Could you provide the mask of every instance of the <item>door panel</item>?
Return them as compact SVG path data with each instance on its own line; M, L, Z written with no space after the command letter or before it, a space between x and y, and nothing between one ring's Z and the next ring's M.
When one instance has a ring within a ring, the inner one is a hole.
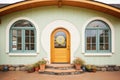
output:
M57 28L59 29L54 30L51 36L51 63L69 63L70 61L70 36L68 31L62 28Z

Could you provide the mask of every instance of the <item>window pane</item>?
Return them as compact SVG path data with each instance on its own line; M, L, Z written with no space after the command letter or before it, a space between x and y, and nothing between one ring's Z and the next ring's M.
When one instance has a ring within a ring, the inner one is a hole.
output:
M94 37L96 36L92 37L92 43L96 43L96 37Z
M21 30L13 30L12 37L12 50L21 50L22 49L21 42L22 42L21 39L22 39L21 36Z
M54 37L54 42L55 48L66 48L66 34L63 32L57 32Z
M21 35L21 30L17 30L17 43L20 44L21 44L22 38L21 39L22 35L21 37L22 33Z
M17 30L17 36L20 36L21 38L21 30Z
M17 50L17 30L12 30L12 50Z
M86 45L86 49L89 50L96 50L96 35L97 37L96 33L97 35L97 30L86 30L86 42L87 40Z
M34 49L35 46L34 45L35 41L34 38L35 40L34 35L34 30L25 30L25 50L34 50L35 48Z
M99 30L99 33L100 37L108 37L109 33L108 35L108 30Z
M104 37L100 37L100 43L104 43Z
M92 50L90 48L90 44L87 44L87 50Z
M21 38L22 39L23 38L19 37L17 39L17 43L21 44L22 42Z
M109 44L105 44L105 50L109 50Z
M108 44L109 42L108 34L109 36L108 31L109 30L99 30L100 40L99 44L100 46L100 50L108 50L109 48Z
M100 50L109 50L109 44L100 44Z
M30 38L29 37L25 37L25 50L30 50Z
M17 44L17 50L22 50L22 48L21 44Z
M17 50L22 50L22 45L20 44L22 43L21 40L22 42L21 38L22 40L21 36L22 38L21 34L22 36L21 30L17 30Z
M25 30L25 35L27 38L30 34L30 30Z
M92 39L90 38L92 37L87 37L87 43L89 43L90 44Z
M25 44L25 50L30 50L30 45L29 44Z
M35 48L34 44L26 44L25 46L25 50L34 50Z
M27 44L28 45L30 41L30 37L29 36L30 30L25 30L25 44ZM28 50L30 48L25 48ZM27 47L28 47L28 46L27 45Z
M34 37L34 30L31 30L31 36Z
M34 37L31 37L31 43L34 43Z
M31 44L31 50L34 50L35 47L34 44Z
M17 36L17 30L12 30L12 36Z
M96 44L92 44L92 50L96 50Z
M29 21L25 20L20 20L16 22L15 22L13 26L16 27L33 27L33 26Z
M106 37L108 37L109 33L109 31L108 30L104 30L105 36Z
M109 43L109 38L107 37L105 37L105 43Z
M97 31L95 30L86 30L86 33L87 43L93 43L91 42L96 43L96 37Z
M30 41L29 37L26 37L25 39L25 43L29 44L29 39Z
M109 28L107 27L108 25L106 23L100 20L95 20L91 22L90 22L87 27L96 28Z
M104 44L100 44L100 50L105 50L105 45Z

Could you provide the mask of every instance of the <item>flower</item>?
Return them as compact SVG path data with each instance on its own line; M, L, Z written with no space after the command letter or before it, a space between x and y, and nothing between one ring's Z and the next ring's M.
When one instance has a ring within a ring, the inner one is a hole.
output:
M73 64L77 64L82 65L85 63L81 58L77 57L77 58L73 60Z

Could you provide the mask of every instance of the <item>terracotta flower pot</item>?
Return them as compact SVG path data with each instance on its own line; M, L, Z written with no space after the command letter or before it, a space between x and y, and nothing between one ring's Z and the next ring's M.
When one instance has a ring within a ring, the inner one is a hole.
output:
M39 67L35 67L35 71L39 71Z
M45 64L40 64L40 70L43 71L45 70Z
M79 64L75 64L75 67L77 70L81 70L81 65Z
M96 72L96 69L92 69L93 72Z

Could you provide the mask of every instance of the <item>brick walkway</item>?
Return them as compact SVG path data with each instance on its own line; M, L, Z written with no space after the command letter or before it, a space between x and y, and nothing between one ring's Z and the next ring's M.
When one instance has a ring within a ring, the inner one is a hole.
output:
M28 73L23 71L10 71L8 72L0 72L0 80L120 80L120 71L112 72L101 72L91 73L87 73L87 72L82 74L76 75L65 75L64 76L60 75L62 76L58 75L59 76L54 75L40 74L39 74L36 72L32 73Z

